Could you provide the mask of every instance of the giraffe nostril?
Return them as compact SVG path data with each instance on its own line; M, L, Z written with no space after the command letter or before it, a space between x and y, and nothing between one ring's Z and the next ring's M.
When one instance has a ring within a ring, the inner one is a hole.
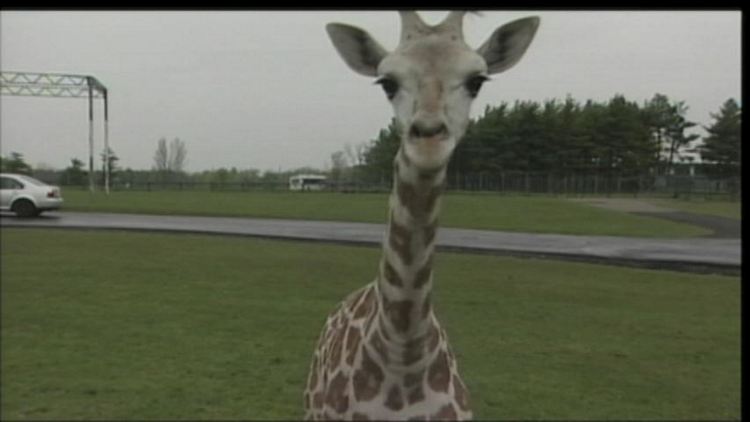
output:
M442 123L435 125L430 126L416 122L411 125L410 132L410 136L417 138L425 138L432 137L440 135L446 135L448 131L446 126Z

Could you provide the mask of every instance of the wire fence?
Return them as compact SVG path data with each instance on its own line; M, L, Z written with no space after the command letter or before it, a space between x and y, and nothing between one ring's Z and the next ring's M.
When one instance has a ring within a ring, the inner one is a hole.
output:
M641 176L612 176L571 174L563 175L548 173L521 172L449 174L446 181L447 191L488 192L515 194L544 194L578 196L591 195L654 195L689 198L693 197L716 198L738 200L741 196L741 178L713 178L705 176L674 175L662 176L645 175ZM113 191L200 191L223 192L281 192L290 190L289 182L279 181L203 182L188 181L168 182L115 180L112 185ZM303 190L353 193L386 192L391 191L391 181L385 180L375 183L353 179L347 180L328 180L324 184Z
M585 174L568 174L564 175L548 173L518 172L502 172L498 174L483 173L466 175L448 181L449 189L471 191L488 191L513 193L569 195L644 195L653 194L677 197L706 196L706 197L721 196L738 199L742 191L740 178L727 178L719 179L702 176L678 175L656 176L652 175L630 176L608 176Z

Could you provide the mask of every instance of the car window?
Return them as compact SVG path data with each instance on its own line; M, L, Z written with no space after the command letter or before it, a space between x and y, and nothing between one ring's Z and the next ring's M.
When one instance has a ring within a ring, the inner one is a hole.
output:
M0 180L0 189L19 189L23 188L23 185L15 180L10 178L5 177L1 177Z
M46 184L45 183L31 177L23 175L18 176L25 181L37 186L46 186Z

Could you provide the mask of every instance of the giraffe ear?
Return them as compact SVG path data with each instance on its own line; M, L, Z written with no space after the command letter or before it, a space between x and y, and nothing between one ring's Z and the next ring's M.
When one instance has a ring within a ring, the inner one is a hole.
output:
M485 60L487 64L489 74L500 73L512 67L521 59L534 37L540 22L539 17L528 17L511 22L496 29L490 37L477 51Z
M389 53L382 47L365 31L356 27L344 24L331 23L326 26L326 30L330 38L339 54L351 69L360 74L367 76L377 76L377 67L381 60Z

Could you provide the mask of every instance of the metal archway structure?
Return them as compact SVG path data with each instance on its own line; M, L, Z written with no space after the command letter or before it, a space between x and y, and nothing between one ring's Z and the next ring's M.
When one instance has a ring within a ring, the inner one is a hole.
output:
M90 75L5 71L0 71L0 95L69 98L88 98L89 134L89 188L91 192L95 192L94 169L93 99L102 97L104 106L104 158L105 192L109 195L110 187L110 182L108 130L108 90L98 79Z

